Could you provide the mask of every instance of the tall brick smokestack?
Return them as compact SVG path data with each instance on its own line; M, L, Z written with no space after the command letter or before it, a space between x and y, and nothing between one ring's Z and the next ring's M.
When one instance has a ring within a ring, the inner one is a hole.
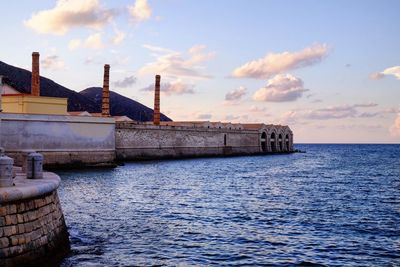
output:
M102 116L110 116L110 112L109 95L109 75L110 65L106 64L104 66L104 77L103 82L102 101Z
M36 96L40 96L40 82L39 63L39 58L40 54L37 52L33 52L32 55L32 71L31 90L31 95Z
M155 125L159 125L160 123L160 81L161 77L160 75L156 75L155 86L154 106L153 120L153 124Z

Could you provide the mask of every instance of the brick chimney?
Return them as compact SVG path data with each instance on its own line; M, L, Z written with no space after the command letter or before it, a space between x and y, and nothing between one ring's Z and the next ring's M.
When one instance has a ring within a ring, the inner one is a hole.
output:
M160 81L161 77L160 75L156 75L155 88L154 104L153 123L155 125L160 125Z
M33 52L32 55L32 71L31 90L31 95L36 96L40 96L40 83L39 64L39 52Z
M102 116L110 116L110 112L109 95L109 75L110 65L106 64L104 66L104 77L103 82L102 101Z

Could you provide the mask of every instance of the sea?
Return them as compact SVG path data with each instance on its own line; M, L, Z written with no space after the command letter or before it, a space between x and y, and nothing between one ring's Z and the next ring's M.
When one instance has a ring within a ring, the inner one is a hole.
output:
M298 144L294 147L307 153L254 156L148 161L129 163L114 169L101 169L57 172L62 178L59 194L71 242L71 254L61 263L61 267L74 266L287 266L400 266L400 145L364 144Z

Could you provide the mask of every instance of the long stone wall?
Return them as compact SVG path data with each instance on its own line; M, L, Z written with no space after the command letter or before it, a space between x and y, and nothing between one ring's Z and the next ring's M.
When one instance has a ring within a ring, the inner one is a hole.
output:
M116 145L117 159L122 160L148 159L155 158L166 158L185 157L208 156L235 155L244 154L256 154L261 152L260 149L259 132L255 131L251 131L232 129L223 129L215 128L164 126L144 125L128 123L116 123Z
M19 266L53 266L63 258L69 251L69 239L59 199L56 190L60 182L60 178L56 175L51 173L45 173L43 179L33 180L28 180L20 174L14 179L15 187L0 188L0 266L10 267Z
M16 165L21 165L21 152L26 149L32 149L43 154L45 159L44 163L45 167L87 166L90 165L97 166L113 164L115 159L115 121L113 118L73 116L49 115L19 114L1 113L1 145L6 151L7 155L14 158Z

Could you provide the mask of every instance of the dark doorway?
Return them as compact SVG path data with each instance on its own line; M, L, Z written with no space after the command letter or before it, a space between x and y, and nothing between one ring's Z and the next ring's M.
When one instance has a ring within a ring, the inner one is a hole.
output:
M224 146L228 145L227 144L227 136L228 135L224 134Z
M289 136L288 133L285 137L285 139L286 151L290 151L289 142Z
M261 146L262 152L267 152L266 139L267 136L265 132L264 131L261 135Z
M274 132L271 134L270 141L270 143L272 152L276 152L276 136Z

